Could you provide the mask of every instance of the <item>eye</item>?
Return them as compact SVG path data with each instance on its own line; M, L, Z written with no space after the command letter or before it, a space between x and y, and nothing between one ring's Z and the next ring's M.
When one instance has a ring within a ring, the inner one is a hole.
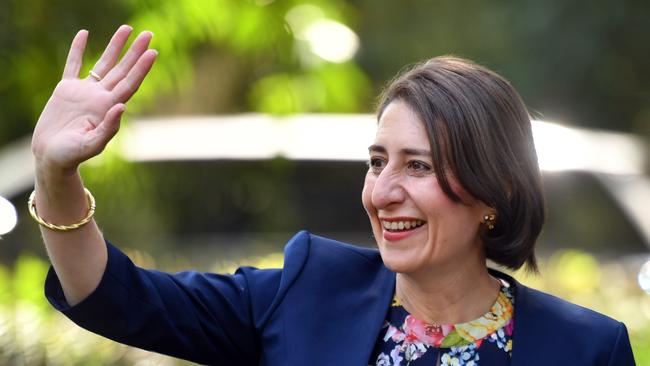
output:
M371 157L367 163L369 170L376 174L379 174L387 164L383 158L375 157Z
M427 164L421 161L415 160L413 160L408 162L407 167L407 171L412 174L419 175L424 175L428 174L432 172L432 168Z

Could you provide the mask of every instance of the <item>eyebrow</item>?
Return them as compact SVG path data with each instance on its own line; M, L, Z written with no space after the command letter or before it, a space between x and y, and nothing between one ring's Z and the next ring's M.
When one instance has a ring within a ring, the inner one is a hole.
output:
M418 156L422 156L431 157L431 151L426 149L403 148L399 151L405 155ZM387 149L383 146L374 144L368 147L369 152L387 153Z

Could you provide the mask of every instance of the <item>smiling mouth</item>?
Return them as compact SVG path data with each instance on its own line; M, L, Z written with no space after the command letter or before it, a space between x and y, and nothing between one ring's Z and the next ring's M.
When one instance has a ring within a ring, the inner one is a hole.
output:
M425 222L421 220L399 221L388 221L382 220L382 225L384 229L390 232L398 232L410 230L414 229L423 225Z

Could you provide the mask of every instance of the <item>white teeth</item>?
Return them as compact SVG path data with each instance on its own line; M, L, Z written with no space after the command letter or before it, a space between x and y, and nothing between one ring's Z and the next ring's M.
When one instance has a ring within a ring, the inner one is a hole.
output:
M382 225L384 229L389 230L407 230L421 226L424 222L421 220L414 220L412 221L382 221Z

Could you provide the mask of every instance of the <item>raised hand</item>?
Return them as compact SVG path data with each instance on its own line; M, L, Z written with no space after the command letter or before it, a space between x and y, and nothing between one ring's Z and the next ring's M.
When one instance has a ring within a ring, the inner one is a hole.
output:
M153 35L150 31L140 33L122 59L118 62L119 56L127 41L132 30L130 26L122 25L115 33L90 75L84 78L79 78L83 55L88 37L88 32L84 30L78 32L72 42L61 81L59 82L44 109L35 128L32 140L32 149L38 165L64 173L74 173L79 164L100 153L119 129L121 115L125 109L125 104L137 90L150 70L157 55L156 51L148 48Z

